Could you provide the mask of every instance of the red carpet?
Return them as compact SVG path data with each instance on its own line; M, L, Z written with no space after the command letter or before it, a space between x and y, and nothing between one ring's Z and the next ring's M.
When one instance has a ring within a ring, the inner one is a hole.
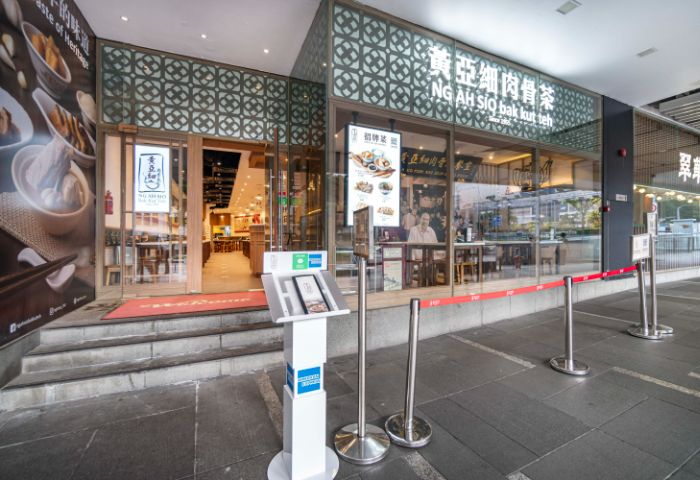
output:
M130 300L120 306L103 317L102 320L107 320L190 313L257 307L267 307L265 293L261 291L248 292L211 294L183 295L167 297L155 297Z

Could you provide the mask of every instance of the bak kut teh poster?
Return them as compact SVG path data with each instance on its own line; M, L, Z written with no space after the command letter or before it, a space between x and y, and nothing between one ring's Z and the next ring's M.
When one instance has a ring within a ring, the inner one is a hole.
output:
M95 180L97 111L95 85L95 35L74 2L69 0L2 0L0 23L0 245L0 346L94 299L95 293Z

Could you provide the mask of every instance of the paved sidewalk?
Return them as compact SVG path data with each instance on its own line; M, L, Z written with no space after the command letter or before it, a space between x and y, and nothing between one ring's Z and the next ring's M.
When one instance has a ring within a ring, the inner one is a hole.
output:
M638 319L638 295L632 291L574 305L576 358L590 364L592 375L580 379L555 372L545 365L548 358L563 353L563 310L555 309L419 342L417 389L418 414L430 422L434 430L433 442L417 451L392 446L388 458L375 466L360 467L342 462L338 479L369 480L508 479L512 480L647 479L700 480L700 279L659 286L659 308L661 321L674 327L677 335L660 342L643 341L623 332ZM285 380L283 367L274 370L57 405L0 414L0 479L263 479L271 457L281 449L281 386ZM402 408L405 382L406 345L368 352L367 391L367 419L381 426L384 418ZM356 356L331 359L326 368L329 443L335 429L356 419Z

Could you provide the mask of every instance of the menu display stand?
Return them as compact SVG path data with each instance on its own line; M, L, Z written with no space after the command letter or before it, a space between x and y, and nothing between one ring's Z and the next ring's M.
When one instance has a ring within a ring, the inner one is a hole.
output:
M326 361L326 318L349 314L349 309L331 273L327 272L327 252L314 252L265 252L262 280L273 322L284 324L284 357L287 376L283 397L283 450L274 457L268 468L268 480L328 480L334 478L339 468L338 456L326 445L326 393L324 389L324 378L323 365Z

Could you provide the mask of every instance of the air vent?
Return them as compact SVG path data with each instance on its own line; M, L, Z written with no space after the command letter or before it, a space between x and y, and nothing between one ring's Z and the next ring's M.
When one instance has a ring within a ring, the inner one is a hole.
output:
M650 47L652 48L649 48L636 54L637 56L641 58L652 54L658 51L655 47Z
M561 5L556 11L562 14L562 15L566 15L568 14L575 9L583 5L579 2L575 0L568 0L568 1Z

